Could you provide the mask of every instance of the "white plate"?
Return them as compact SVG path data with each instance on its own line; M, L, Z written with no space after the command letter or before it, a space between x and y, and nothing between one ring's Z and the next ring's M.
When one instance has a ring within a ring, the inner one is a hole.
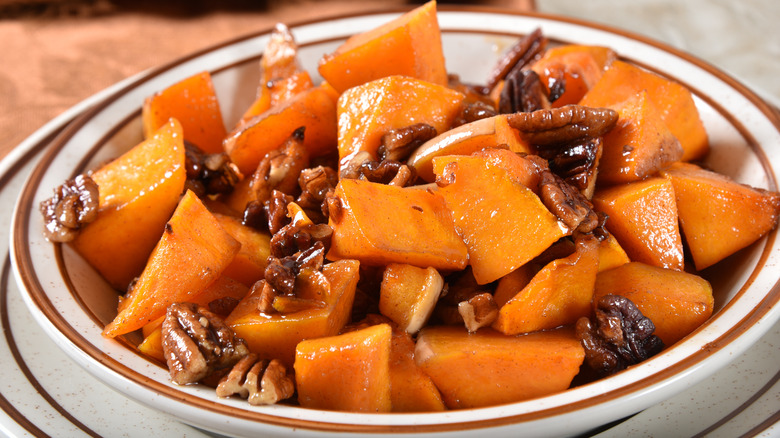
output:
M602 426L662 401L698 383L728 364L770 329L780 315L777 264L780 254L775 233L727 262L741 274L716 280L717 314L694 334L659 356L614 377L542 399L490 408L424 415L377 415L337 413L278 406L257 409L236 400L218 400L211 391L196 387L177 388L169 383L166 371L116 341L101 338L102 326L111 315L89 303L74 300L73 293L98 280L66 248L49 244L42 237L37 204L65 179L125 150L140 141L140 106L143 98L180 79L206 69L212 71L228 125L235 121L253 96L257 80L257 59L269 36L265 33L211 49L154 71L124 87L73 125L65 136L54 143L22 188L12 228L12 258L22 294L36 321L69 356L101 380L131 398L205 428L235 435L290 434L316 435L322 432L397 433L404 436L428 432L476 433L550 435L576 434ZM714 145L709 165L748 184L777 190L773 169L779 169L778 147L760 149L760 145L780 145L780 121L765 103L731 78L688 56L651 41L573 20L472 9L440 12L448 69L468 81L481 82L501 51L514 42L517 36L539 27L553 40L610 46L629 59L669 75L692 88ZM372 14L298 25L292 29L300 45L302 61L312 74L320 56L336 47L345 36L376 27L397 14Z

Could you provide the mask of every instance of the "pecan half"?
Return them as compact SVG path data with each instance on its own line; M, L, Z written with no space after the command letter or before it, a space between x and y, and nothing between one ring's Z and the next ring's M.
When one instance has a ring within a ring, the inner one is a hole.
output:
M546 48L547 40L543 35L540 28L534 29L534 31L520 39L506 54L504 54L490 72L486 85L488 89L492 89L502 80L506 78L510 71L517 69L519 70L528 65L542 54Z
M297 196L299 189L298 179L301 171L309 166L310 159L308 151L304 145L304 126L294 131L280 148L269 152L265 155L254 172L250 183L255 199L260 202L264 203L270 199L274 190L293 196Z
M468 300L462 301L458 304L458 311L462 318L468 331L471 332L476 332L479 328L491 325L495 321L498 316L499 308L491 293L483 292L471 297Z
M222 319L205 308L193 303L174 303L168 307L162 326L162 346L172 381L177 384L185 384L196 383L215 371L231 367L250 351L243 340L235 335Z
M514 70L507 76L504 87L502 89L499 98L498 112L504 114L519 112L530 112L538 110L550 108L550 102L546 94L545 88L536 72L529 69L527 70Z
M575 187L583 193L594 187L597 169L603 148L602 137L595 137L579 142L573 142L565 145L538 148L539 155L548 160L550 170L561 177L568 183Z
M547 109L530 112L520 112L506 115L509 125L519 131L521 137L530 143L540 146L556 145L583 141L587 139L602 136L614 127L618 119L618 113L612 109L604 108L593 108L575 105L567 105L559 108Z
M576 335L586 352L585 360L589 367L602 376L610 375L649 358L660 352L665 347L660 338L653 334L655 327L651 320L643 315L632 301L625 297L614 295L605 295L598 300L593 320L583 316L576 322Z
M43 217L44 225L44 234L47 240L54 242L69 242L76 238L81 228L97 218L99 203L99 189L97 184L90 176L81 174L56 188L52 197L40 203L39 209Z
M197 146L185 141L185 166L187 178L187 187L199 196L229 193L233 188L243 177L237 166L231 162L228 155L224 153L207 154L201 151Z
M276 359L268 360L261 360L254 353L243 357L219 383L216 389L217 397L229 397L233 395L237 395L242 398L246 398L251 405L271 405L292 397L295 389L294 381L282 363Z
M575 188L566 182L562 178L548 170L542 170L539 185L541 199L547 208L570 229L583 233L591 232L600 225L599 217L593 209L592 204Z
M407 159L416 148L437 135L436 129L431 125L424 123L419 123L398 129L391 129L383 135L377 153L381 161L389 160L394 161L402 161Z

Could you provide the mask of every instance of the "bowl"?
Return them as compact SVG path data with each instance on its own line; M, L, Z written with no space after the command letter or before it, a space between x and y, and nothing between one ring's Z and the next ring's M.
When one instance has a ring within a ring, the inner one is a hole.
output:
M101 329L116 315L116 293L67 245L53 245L44 239L38 206L61 182L124 152L142 140L141 107L144 98L184 78L204 70L211 71L227 126L232 126L252 100L259 78L258 62L271 32L267 30L199 52L148 72L101 101L62 134L31 173L20 194L11 223L11 247L14 272L25 301L37 323L75 361L108 386L133 399L203 429L234 436L317 436L332 433L374 434L407 436L441 433L465 436L478 434L552 436L581 434L637 412L701 382L748 348L780 318L778 272L780 248L775 231L702 274L714 285L715 315L693 333L655 357L618 374L553 395L522 402L484 408L421 414L364 414L324 411L285 405L254 407L239 399L218 399L213 390L198 386L178 386L171 383L166 369L137 352L129 339L104 339ZM482 83L497 60L519 37L539 27L552 42L601 45L613 48L623 59L689 86L710 138L712 150L705 164L744 183L777 191L776 171L780 166L780 119L770 106L738 81L692 56L649 39L607 27L568 18L469 7L439 8L439 18L448 70L467 82ZM305 68L316 76L316 63L324 53L331 52L350 35L372 29L399 15L398 10L317 20L289 25L300 46L300 57Z

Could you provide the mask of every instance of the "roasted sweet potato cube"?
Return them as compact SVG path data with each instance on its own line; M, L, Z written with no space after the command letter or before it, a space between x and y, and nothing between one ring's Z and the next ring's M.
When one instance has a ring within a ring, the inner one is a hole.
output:
M330 212L329 224L333 230L331 246L327 255L328 259L359 259L363 264L379 266L391 263L400 263L423 267L431 267L447 271L463 269L468 262L468 253L465 245L456 232L452 218L441 196L423 189L403 188L359 180L343 179L338 184L334 194L338 207Z
M669 179L674 187L681 227L695 264L698 270L706 268L754 242L776 227L780 213L780 194L740 184L728 177L687 163L677 163L663 171L662 175Z
M388 324L380 324L339 335L303 340L296 346L294 366L298 399L302 407L353 412L390 412L392 408L391 403L390 359L392 331Z
M219 103L212 81L210 73L202 72L183 80L147 98L144 102L142 113L144 132L147 138L151 136L171 118L175 118L181 123L184 139L192 143L207 153L216 153L223 152L222 143L227 134Z
M700 117L691 93L686 87L676 82L623 61L615 60L609 67L602 77L588 92L578 104L593 107L606 107L622 102L645 89L650 100L659 111L672 134L678 139L683 150L682 160L687 161L699 159L705 156L709 148L707 133Z
M387 266L384 271L380 288L379 309L381 314L398 324L399 328L411 334L415 334L428 321L444 285L444 280L437 270L431 267L421 268L411 265L394 263Z
M655 334L668 346L674 344L697 328L712 315L714 303L711 285L704 279L696 275L681 271L660 268L637 262L631 262L609 270L600 272L597 277L593 302L596 303L602 296L610 294L623 296L631 300L643 314L655 324Z
M599 272L613 268L629 262L631 261L616 238L609 232L606 237L599 242Z
M415 353L415 360L440 390L446 406L451 409L483 407L526 400L563 391L569 387L584 359L584 350L570 329L543 331L517 336L508 336L488 328L481 329L475 333L469 333L464 327L446 326L431 326L422 330L418 337Z
M352 36L334 52L323 57L319 64L319 72L335 89L341 92L358 85L388 76L403 75L442 85L447 85L447 75L436 11L436 1L429 2L391 21L369 31Z
M446 409L440 392L431 379L416 363L414 356L416 344L409 333L399 329L393 329L390 356L390 375L392 412L427 412L442 411Z
M659 177L654 177L641 181L619 185L597 191L592 200L594 207L608 215L606 227L609 232L614 235L631 260L641 262L660 267L681 270L684 262L682 240L679 229L677 209L674 189L670 181Z
M587 92L601 77L608 66L617 58L614 51L606 47L577 45L572 44L549 48L539 60L532 65L531 69L539 75L540 79L549 89L560 83L564 84L562 94L551 103L554 108L570 104L577 104Z
M187 191L165 227L165 231L153 251L145 268L120 305L118 314L114 320L105 327L103 335L107 337L114 337L131 332L162 316L170 304L189 301L216 280L230 263L240 248L240 243L226 232L193 192Z
M643 90L625 101L609 106L618 112L619 118L616 126L603 137L603 151L598 170L599 183L614 184L641 180L656 173L660 169L683 158L683 150L678 140L672 133L662 119L662 115L650 100L647 92Z
M238 336L244 339L252 352L265 359L278 359L288 366L293 366L296 344L305 339L337 335L350 319L358 278L359 263L354 260L344 260L324 265L322 272L331 285L323 308L315 307L287 314L268 314L258 311L259 290L246 296L225 320Z
M557 219L544 205L536 194L526 186L515 181L505 169L491 164L485 158L477 156L447 156L434 158L433 167L440 185L438 191L445 200L447 207L452 213L455 224L468 249L468 258L475 278L480 285L497 280L531 260L560 238L569 234L570 230Z
M267 233L261 232L242 224L240 220L230 216L215 213L214 215L224 229L241 244L240 250L225 270L224 275L232 278L250 287L257 281L263 279L268 257L270 253L270 237Z
M598 266L598 241L592 237L582 237L577 240L575 253L565 258L552 261L540 270L531 280L500 308L498 317L493 324L493 328L507 335L512 335L553 328L573 323L581 317L589 315Z
M185 157L180 124L173 118L149 138L93 173L92 177L99 187L99 210L97 219L82 229L79 235L70 245L115 288L124 291L133 279L141 274L152 251L163 233L165 224L178 204L186 180Z
M338 101L338 144L340 169L343 169L358 152L365 151L375 158L383 135L392 129L401 129L417 123L425 123L435 128L437 133L441 133L449 128L460 110L464 95L445 86L403 76L389 76L354 87L342 93Z

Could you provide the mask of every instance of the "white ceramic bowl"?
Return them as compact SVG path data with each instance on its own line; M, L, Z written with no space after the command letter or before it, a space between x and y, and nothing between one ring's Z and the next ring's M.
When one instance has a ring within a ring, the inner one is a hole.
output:
M269 35L267 31L206 50L149 72L98 104L58 139L30 176L16 206L11 231L12 259L18 284L35 319L69 356L106 384L129 397L205 429L237 436L354 434L411 435L443 433L464 436L488 433L495 435L562 436L582 433L632 414L672 396L707 377L750 346L780 318L778 275L780 248L775 232L703 274L714 284L716 307L714 316L694 333L654 358L614 376L547 397L495 407L423 414L359 414L313 410L287 406L251 407L244 400L216 398L213 390L196 386L181 387L170 384L167 370L140 355L124 341L103 339L101 329L115 314L116 293L67 246L53 245L43 238L41 218L36 207L63 181L130 148L141 140L140 108L145 97L203 69L211 71L227 124L231 127L253 98L259 76L258 61ZM691 88L710 137L712 150L706 164L746 184L777 190L775 171L780 168L780 120L768 105L732 78L691 56L645 38L573 19L472 8L440 9L439 17L448 69L469 82L482 83L501 53L523 35L539 26L552 41L611 46L624 59L674 79ZM347 36L371 29L399 15L395 12L342 17L292 25L304 66L316 76L316 64L321 55L334 50Z

